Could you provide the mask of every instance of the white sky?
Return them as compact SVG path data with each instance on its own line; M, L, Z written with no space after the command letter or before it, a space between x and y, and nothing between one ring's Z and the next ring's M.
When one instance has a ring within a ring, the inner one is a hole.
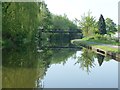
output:
M89 10L91 11L93 16L95 16L98 21L99 18L101 13L102 15L103 13L104 18L110 17L108 18L110 18L116 23L118 23L118 3L120 0L43 0L46 2L48 9L49 7L50 12L51 12L55 14L62 15L66 14L67 15L69 19L73 20L75 18L80 19L83 14L88 12Z

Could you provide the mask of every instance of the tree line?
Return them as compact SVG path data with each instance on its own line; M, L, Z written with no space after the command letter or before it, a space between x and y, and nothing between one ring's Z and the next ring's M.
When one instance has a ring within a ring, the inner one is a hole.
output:
M72 30L81 29L84 37L92 36L96 34L107 34L111 35L111 34L116 32L117 31L116 24L109 18L104 19L103 15L101 15L99 21L96 20L94 16L91 15L91 11L90 13L89 11L87 15L84 14L81 18L81 20L74 19L76 20L73 21L69 20L69 19L65 13L62 17L62 15L55 15L51 13L47 7L47 6L44 1L40 1L42 2L6 2L2 3L2 41L1 41L3 48L20 47L25 44L31 43L35 43L34 42L36 38L36 34L39 32L38 27L42 27L45 30L54 30L58 29L65 30ZM47 39L49 35L47 35L43 38L46 38ZM75 23L79 23L78 25ZM76 35L71 35L74 36ZM65 36L64 34L63 36ZM54 35L53 36L54 38ZM59 38L59 35L58 36Z
M95 17L91 15L91 14L90 10L87 14L88 15L84 14L81 18L81 20L76 20L79 24L79 29L80 27L82 31L85 38L86 37L93 36L97 34L101 35L105 35L106 34L110 36L111 38L111 35L118 31L117 27L118 27L113 21L112 19L108 18L104 19L103 15L101 14L98 21L97 21Z
M36 33L38 32L38 28L39 26L44 28L44 30L49 30L60 29L64 30L71 29L76 29L77 27L73 22L68 19L66 15L62 16L63 15L55 15L51 13L47 7L47 6L44 1L40 2L7 2L2 3L2 28L2 43L3 47L8 48L15 47L19 47L23 45L23 44L30 43L35 41Z

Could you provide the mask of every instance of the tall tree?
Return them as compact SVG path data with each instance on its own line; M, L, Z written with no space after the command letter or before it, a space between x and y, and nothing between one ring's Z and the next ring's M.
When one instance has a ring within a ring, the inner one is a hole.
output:
M91 16L91 12L89 11L86 16L85 14L81 17L83 18L79 21L80 23L79 22L80 26L80 27L82 30L83 34L85 37L90 36L96 34L94 33L98 31L97 28L97 24L95 18L96 17Z
M42 25L44 28L48 28L50 25L50 13L47 7L47 5L43 2L29 2L25 3L27 2L22 3L21 1L21 3L17 2L6 2L2 3L2 19L3 25L2 23L3 28L2 37L3 35L4 46L7 47L18 47L22 45L23 44L27 43L34 42L35 36L37 32L38 29L37 28Z
M117 30L117 28L115 27L117 27L115 23L113 22L114 21L109 18L106 18L105 23L106 21L106 26L107 34L112 35L110 34L114 34Z
M102 14L101 14L99 19L98 24L99 33L102 35L107 34L106 30L106 26L104 18Z
M47 9L47 4L43 1L39 3L40 11L40 15L39 13L40 19L40 26L41 26L45 29L50 29L52 24L51 19L51 14L48 8Z

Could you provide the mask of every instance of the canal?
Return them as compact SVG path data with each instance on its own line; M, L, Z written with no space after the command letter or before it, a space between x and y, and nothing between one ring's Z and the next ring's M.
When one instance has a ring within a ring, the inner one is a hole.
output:
M3 88L118 88L118 62L115 60L107 56L106 57L95 53L85 48L45 48L40 52L30 45L19 50L15 50L13 49L9 51L10 50L3 50L3 60L2 65L3 63L2 72L2 84Z

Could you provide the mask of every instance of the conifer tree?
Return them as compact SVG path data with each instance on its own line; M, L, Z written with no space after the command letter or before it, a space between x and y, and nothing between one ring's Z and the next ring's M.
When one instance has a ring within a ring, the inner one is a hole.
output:
M106 34L107 33L106 30L106 26L104 18L102 14L101 13L98 24L99 33L102 35Z

